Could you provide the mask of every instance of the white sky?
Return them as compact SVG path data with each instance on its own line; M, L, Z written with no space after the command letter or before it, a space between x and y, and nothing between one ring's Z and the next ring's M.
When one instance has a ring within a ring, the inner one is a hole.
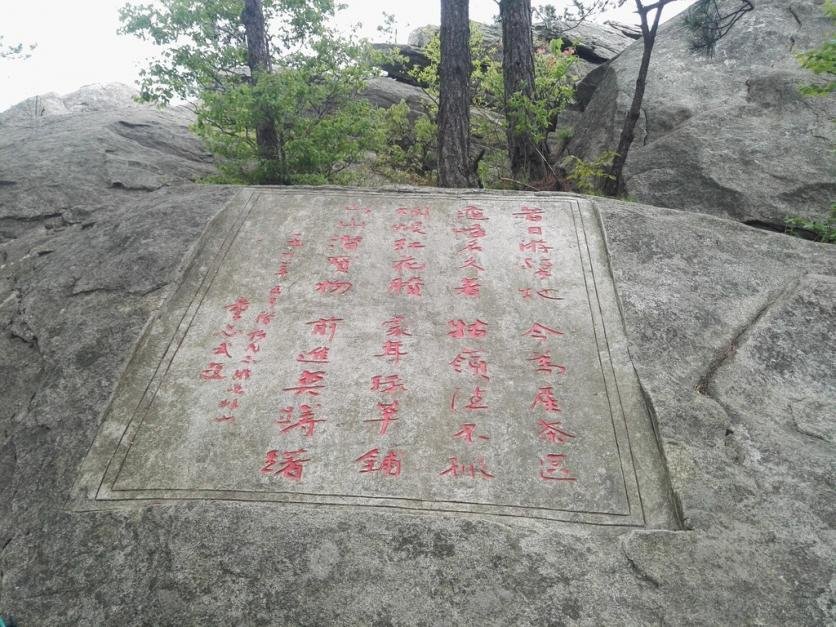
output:
M52 91L64 94L73 91L86 84L109 82L134 83L145 60L155 54L155 48L132 37L117 35L119 8L126 0L0 0L0 34L7 44L20 42L38 44L30 59L23 61L0 60L0 111L30 96ZM394 13L398 20L398 38L404 43L410 30L425 24L438 24L440 3L436 0L347 0L348 7L339 20L340 24L363 23L362 34L372 39L377 39L376 27L382 23L384 12ZM470 0L470 16L474 21L489 22L498 11L495 0ZM633 1L629 0L617 14L600 17L595 20L612 19L628 23L638 22L631 12ZM680 0L665 8L664 18L670 18L694 0ZM552 4L560 7L560 0L552 0ZM537 0L533 0L534 5L542 4Z

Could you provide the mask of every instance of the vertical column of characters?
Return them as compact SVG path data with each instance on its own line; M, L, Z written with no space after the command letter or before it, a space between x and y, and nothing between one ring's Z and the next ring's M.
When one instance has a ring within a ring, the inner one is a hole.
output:
M319 424L328 420L320 415L321 403L317 402L327 385L327 365L330 361L330 344L334 338L338 324L344 319L331 316L308 322L312 335L323 338L319 346L303 347L295 359L301 370L295 384L281 390L291 397L289 404L283 404L274 422L283 436L290 438L302 438L297 447L281 451L274 449L267 451L260 473L264 475L276 476L293 481L302 481L305 464L311 460L307 455ZM314 290L323 295L344 295L352 289L353 285L349 278L353 257L348 253L356 253L363 239L362 232L366 225L363 217L371 213L371 209L354 205L343 207L347 215L339 218L329 239L329 251L326 255L327 266L336 274L335 278L324 279L315 283Z
M486 398L490 379L485 347L480 343L487 335L487 323L478 319L471 321L459 319L448 321L448 336L461 341L459 351L448 364L459 378L471 379L466 388L455 387L451 395L450 412L457 420L463 411L466 415L466 419L451 431L453 437L467 449L463 456L454 455L448 459L449 465L438 474L450 478L463 477L473 479L493 479L494 475L488 468L483 450L491 438L479 428L478 417L488 410ZM481 258L483 250L483 239L487 234L484 225L489 219L479 207L468 205L457 212L456 223L452 228L457 241L463 242L463 247L457 251L462 263L459 269L463 271L461 281L453 290L457 297L469 300L479 298L481 289L480 274L485 271Z
M577 481L569 468L566 454L557 448L568 443L576 437L567 430L556 416L561 410L555 395L555 378L565 374L567 369L564 365L553 362L554 340L565 334L549 321L552 326L536 321L521 334L533 342L532 351L527 360L532 363L537 387L528 409L537 415L536 426L538 438L548 443L548 451L543 453L539 460L539 478L546 481ZM521 268L532 275L526 279L530 286L518 289L524 300L542 299L551 300L561 300L553 283L552 270L554 266L552 259L548 256L553 247L545 238L543 227L545 214L542 209L524 206L514 214L519 218L525 233L519 244L519 250L522 255Z
M456 387L451 395L450 412L455 415L461 410L468 413L468 421L459 424L452 432L452 437L462 443L468 450L461 460L458 455L448 458L449 465L438 474L451 478L460 477L491 479L495 477L488 468L482 451L491 438L479 428L476 416L489 408L484 399L486 391L484 387L490 379L488 372L488 362L483 358L484 350L482 343L487 337L488 331L487 323L481 320L467 321L459 319L449 321L448 336L461 341L461 349L449 364L455 373L475 379L476 383L467 403L460 397L461 388Z
M533 207L522 206L519 212L513 214L522 219L525 230L525 235L519 243L519 250L522 254L521 269L528 271L531 276L526 279L527 286L518 289L523 300L541 299L552 300L563 300L558 295L558 290L553 286L548 285L552 278L554 263L549 254L553 248L544 237L542 222L544 213L542 209Z
M256 357L267 338L267 330L276 316L275 309L282 290L281 280L286 277L296 249L303 245L299 234L294 234L287 240L288 249L281 253L279 260L279 266L274 275L279 278L273 282L266 296L266 308L257 311L248 325L245 320L245 314L252 308L248 298L240 296L233 302L225 306L231 320L213 335L219 337L219 343L212 349L213 359L200 374L202 381L219 382L224 388L217 405L219 413L212 418L214 422L222 424L233 424L236 420L235 412L241 407L242 399L247 394L246 384L251 377L257 361ZM231 360L235 364L230 367L231 373L226 369Z
M388 290L390 294L418 297L422 295L424 284L423 278L419 273L426 269L426 262L414 256L425 248L426 226L425 222L429 221L429 207L400 207L396 209L397 221L390 226L395 235L392 246L396 256L392 263L396 276L390 280Z
M262 475L276 476L293 481L302 480L305 463L309 461L308 448L317 431L317 425L328 420L320 415L321 404L317 402L321 393L326 387L326 367L330 359L330 345L336 334L338 325L343 320L335 317L325 317L305 323L311 330L310 335L318 339L314 342L320 345L300 351L295 359L300 365L301 371L294 386L290 386L281 390L291 397L290 403L281 407L274 422L282 436L289 438L295 438L296 446L282 451L275 449L267 451L264 462L260 471Z
M363 231L366 226L365 217L372 212L371 208L354 205L344 207L347 216L340 218L335 226L335 231L329 238L329 247L332 251L326 257L327 263L335 277L318 281L313 288L321 294L330 294L341 295L350 291L353 285L350 279L350 269L354 258L351 254L357 252L363 240Z
M396 373L372 376L370 389L380 395L376 405L378 417L363 421L374 425L374 437L383 442L391 430L397 429L393 425L399 421L400 395L407 391L404 380ZM392 370L399 369L402 359L408 355L404 342L411 334L405 327L405 320L403 315L396 315L382 323L385 331L381 352L373 356L390 362ZM377 473L389 477L399 477L402 469L402 451L389 449L384 452L378 444L354 460L359 466L359 473Z

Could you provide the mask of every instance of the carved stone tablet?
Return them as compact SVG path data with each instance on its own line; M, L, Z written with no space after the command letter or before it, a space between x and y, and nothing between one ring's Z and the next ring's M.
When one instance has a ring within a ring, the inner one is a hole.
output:
M111 502L199 498L353 505L493 514L620 525L665 524L665 482L650 424L629 359L598 221L590 205L581 199L558 195L402 193L293 189L245 190L208 228L181 285L144 336L121 381L102 428L82 469L74 506L79 509L99 508Z

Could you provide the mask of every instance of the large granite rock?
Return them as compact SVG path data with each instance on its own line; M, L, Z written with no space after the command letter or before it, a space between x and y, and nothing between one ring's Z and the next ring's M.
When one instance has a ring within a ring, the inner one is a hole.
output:
M650 204L711 213L733 219L782 225L786 216L821 217L827 214L834 193L833 126L836 99L801 97L797 87L812 80L814 76L800 68L794 54L818 46L832 35L832 24L824 17L821 3L813 0L764 0L737 22L727 36L719 42L711 59L692 50L690 33L684 25L684 13L661 26L653 53L641 115L624 172L628 196ZM642 52L642 42L636 42L610 63L588 74L578 93L584 115L574 122L575 134L569 151L588 160L617 145L620 129L631 100ZM737 0L722 3L728 10L739 4Z
M534 36L535 46L546 46L551 39L562 38L567 47L572 45L581 59L593 64L598 64L616 57L636 38L635 32L631 27L612 22L601 24L585 21L578 24L566 24L558 20L555 24L547 25L539 23L534 24ZM478 28L482 34L485 48L501 57L502 43L502 32L500 24L473 23L472 27ZM439 27L435 25L426 25L412 31L408 37L408 47L423 49L439 31Z
M386 509L200 501L93 512L68 512L67 497L115 386L145 325L172 291L203 228L231 196L233 189L189 183L210 167L198 143L187 136L179 115L132 110L66 115L45 120L41 129L4 129L0 145L0 381L0 608L26 624L328 623L645 624L825 624L834 621L833 379L834 255L832 247L766 232L702 214L597 199L630 350L653 417L682 524L671 530L633 530L564 524L523 518L401 512ZM113 174L111 158L119 159L130 176ZM154 184L124 184L153 175Z
M134 88L120 83L89 84L69 94L61 96L53 92L32 97L21 102L0 113L0 126L37 126L42 118L57 115L82 112L101 111L143 106L133 101L140 93Z

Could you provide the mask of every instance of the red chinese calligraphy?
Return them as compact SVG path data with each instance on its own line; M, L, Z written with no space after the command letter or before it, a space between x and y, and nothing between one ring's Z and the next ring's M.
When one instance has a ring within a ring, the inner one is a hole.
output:
M457 477L461 476L464 477L477 478L477 472L480 479L493 479L494 475L487 468L484 458L480 458L474 463L460 463L457 457L449 457L450 466L438 474L442 476Z
M316 291L322 294L344 294L352 288L352 283L348 281L338 281L327 280L318 282L315 286L315 291Z
M343 220L339 220L338 224L338 228L348 229L353 228L365 228L366 222L362 221L358 221L356 217L352 216L351 220L348 223Z
M485 270L479 263L475 256L469 256L467 258L462 266L460 266L461 269L470 268L477 270L477 272Z
M465 364L467 365L473 374L487 380L490 378L487 372L488 365L486 361L482 359L481 352L478 350L465 348L457 354L457 356L449 363L455 371L461 373Z
M396 400L391 403L385 403L379 402L377 405L380 412L380 418L367 420L363 422L375 422L380 423L379 428L378 435L382 436L386 435L389 425L393 422L397 420L397 415L399 408L399 402Z
M529 336L536 340L541 341L547 340L549 335L564 335L561 331L550 328L540 323L534 323L528 330L523 333L524 336Z
M405 294L409 296L422 296L423 280L421 277L411 277L405 280L400 277L397 277L392 279L389 285L389 292L392 293L401 295Z
M417 249L426 247L423 243L416 241L409 242L404 237L400 239L396 239L393 243L393 247L396 252L402 251L408 248L411 249Z
M344 320L333 317L331 318L322 318L316 321L307 322L307 324L312 325L312 335L327 336L329 341L333 340L337 327L337 323Z
M414 257L410 256L402 257L393 262L393 267L398 273L403 274L404 270L413 271L420 271L426 269L426 264L416 261Z
M547 422L546 420L540 419L537 423L539 430L538 436L551 443L564 444L576 436L562 429L562 425L560 421Z
M535 362L537 372L550 374L556 370L558 374L564 374L567 370L565 366L552 363L550 354L546 353L539 353L541 354L536 354L528 360Z
M389 451L378 464L378 458L380 453L379 449L374 448L354 460L354 461L361 464L360 473L379 472L386 476L400 476L402 463L396 451Z
M376 375L371 378L371 390L392 394L403 391L407 391L403 380L397 375Z
M541 405L546 411L553 412L561 412L551 386L546 386L538 389L530 406L531 410Z
M480 285L477 279L468 277L463 278L459 287L455 288L455 291L460 294L467 297L478 297L480 293Z
M411 223L400 223L392 225L392 229L397 232L406 232L425 235L424 226L422 221L415 221Z
M226 391L233 394L238 395L245 395L246 391L240 383L234 383L229 389L228 387Z
M356 235L355 236L349 235L342 235L331 238L333 242L338 242L342 249L349 252L357 250L362 240L362 236Z
M490 439L487 435L476 435L477 424L473 423L465 423L460 426L460 430L453 434L453 437L461 439L469 443L473 443L473 438L476 437L477 439L486 441Z
M538 222L542 220L543 209L522 206L520 211L512 215L524 217L525 220L529 221Z
M301 234L297 233L293 233L287 241L288 246L295 248L302 247L303 245L301 238Z
M329 347L321 346L306 352L299 353L296 359L296 361L304 363L329 363Z
M228 322L221 331L215 333L215 335L219 335L228 338L233 338L242 334L241 330L236 327L232 324Z
M429 207L415 207L409 208L401 207L396 210L398 214L402 216L417 217L422 217L429 218Z
M233 321L237 321L241 319L242 315L246 312L250 305L249 300L243 297L239 297L234 302L225 306L232 316Z
M319 396L319 390L325 387L324 385L317 385L325 379L326 371L310 371L304 370L299 376L297 386L286 388L282 391L292 391L296 395L301 395L306 394L312 396Z
M276 316L275 312L262 311L257 315L256 320L256 324L268 325L272 323Z
M223 372L224 364L217 362L210 362L207 368L202 371L200 375L201 379L208 381L215 380L221 380L225 378Z
M299 417L297 421L293 420L294 407L290 406L285 407L280 410L280 415L275 422L278 425L283 427L280 432L285 433L293 429L299 429L305 437L313 437L317 423L325 422L325 419L316 418L314 412L313 407L307 404L301 404L299 407Z
M455 227L452 229L454 234L459 235L463 234L468 236L472 241L486 236L487 234L484 228L480 224L476 223L477 224L468 225L460 227Z
M401 357L407 355L406 351L402 351L402 341L385 340L382 352L374 355L380 357L391 357L390 361L399 365Z
M483 210L475 206L470 205L460 209L457 213L457 220L489 220L484 214Z
M465 410L470 411L483 410L489 408L484 402L484 398L486 390L476 386L471 394L469 402L464 407ZM457 398L459 390L458 387L454 392L451 398L451 410L456 412L457 406Z
M267 333L262 329L255 329L247 334L248 338L251 342L258 342L262 341L267 338Z
M328 258L328 262L333 265L336 271L343 273L348 273L350 268L351 258L346 256L333 256Z
M385 335L394 337L411 336L411 334L403 328L404 317L400 315L397 315L383 323L383 326L387 327Z
M303 459L299 456L307 452L305 448L292 451L287 451L280 453L283 459L279 462L279 451L275 450L268 451L265 456L265 460L260 472L265 475L277 475L295 481L300 481L302 478L304 468L303 463L310 461L309 459ZM275 469L276 464L280 464L279 468Z
M246 380L250 378L252 373L252 370L248 368L244 368L242 369L237 369L233 374L233 380Z
M218 355L224 356L230 358L231 358L230 349L230 344L227 342L223 342L212 350L213 354Z
M449 329L448 336L458 339L466 337L475 338L481 338L487 336L487 323L477 319L475 322L469 324L462 320L449 320Z
M521 252L530 252L535 253L539 252L548 253L553 247L549 246L545 240L532 240L520 242L519 247Z
M570 476L573 474L566 465L566 456L563 454L547 454L545 457L540 459L540 478L544 480L576 481L576 477Z

